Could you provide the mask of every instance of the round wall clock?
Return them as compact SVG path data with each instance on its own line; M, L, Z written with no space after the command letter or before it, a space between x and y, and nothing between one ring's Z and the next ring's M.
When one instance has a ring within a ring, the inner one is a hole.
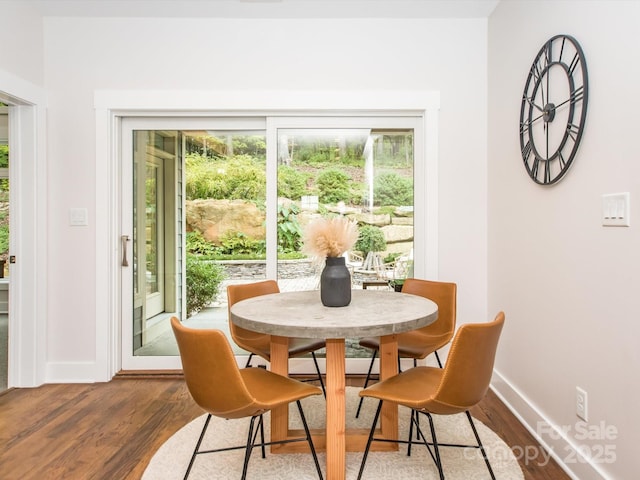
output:
M568 35L556 35L549 39L541 48L534 60L525 84L520 113L520 144L524 165L531 179L540 185L551 185L562 179L573 162L583 134L588 102L588 78L586 61L582 49L576 40Z

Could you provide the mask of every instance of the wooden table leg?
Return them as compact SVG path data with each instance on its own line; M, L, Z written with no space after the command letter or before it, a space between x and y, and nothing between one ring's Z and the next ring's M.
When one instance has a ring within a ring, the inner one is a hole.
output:
M397 357L398 353L397 348L397 340L396 335L389 335L380 337L380 378L384 380L398 373L398 368ZM396 439L398 434L398 409L396 405L385 401L381 413L381 432L383 437L392 439ZM398 449L398 444L390 444L394 445L396 450Z
M326 416L326 446L327 480L344 480L346 472L345 414L345 344L344 339L327 339L326 344L326 391L327 395Z
M270 368L272 372L277 373L284 376L288 376L288 337L272 336L270 347L271 351ZM271 410L271 440L276 441L283 440L288 438L288 406L286 405ZM275 453L282 448L282 445L272 445L271 452Z

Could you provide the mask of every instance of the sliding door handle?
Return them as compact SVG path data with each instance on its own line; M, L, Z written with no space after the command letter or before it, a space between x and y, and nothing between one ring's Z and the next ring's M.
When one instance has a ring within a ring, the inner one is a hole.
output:
M131 238L127 235L122 235L121 237L122 251L122 264L120 264L124 267L129 266L127 258L127 243L130 239Z

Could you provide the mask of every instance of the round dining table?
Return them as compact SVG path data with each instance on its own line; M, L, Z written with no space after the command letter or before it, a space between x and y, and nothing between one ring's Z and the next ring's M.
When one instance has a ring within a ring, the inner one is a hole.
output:
M434 302L424 297L408 294L376 290L353 290L350 305L343 307L326 307L321 302L319 290L312 291L285 292L254 297L238 302L231 307L231 321L243 328L271 335L271 371L288 376L288 337L313 338L326 339L326 425L323 432L313 431L314 443L319 451L326 451L326 479L331 480L344 480L346 469L346 451L364 451L368 433L365 429L347 430L345 415L345 338L380 337L380 379L386 379L398 373L396 334L417 329L429 325L437 319L438 309ZM273 441L299 437L299 432L290 430L288 422L288 408L284 406L274 410L271 415L271 437ZM398 439L398 415L397 406L384 404L382 412L380 434L383 438ZM272 447L272 453L300 452L309 447L301 444L289 443ZM397 444L386 442L376 442L376 450L397 450Z

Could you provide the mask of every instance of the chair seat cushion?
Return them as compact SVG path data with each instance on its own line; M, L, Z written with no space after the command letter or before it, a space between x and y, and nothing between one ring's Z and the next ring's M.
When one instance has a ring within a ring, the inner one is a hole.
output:
M408 358L423 359L432 353L446 345L449 342L451 335L447 334L435 335L425 333L418 331L410 331L412 332L401 333L397 335L398 351L399 356ZM375 350L379 350L380 342L379 337L373 337L369 338L363 338L358 342L361 346Z
M239 371L247 388L251 396L255 397L255 406L259 409L264 409L253 414L265 412L280 405L285 405L298 400L314 395L323 394L320 388L310 384L291 379L275 373L259 368L246 368Z
M289 356L292 357L298 356L310 353L318 350L324 348L326 344L325 340L319 339L291 338L289 340Z
M439 387L444 373L444 369L433 367L427 367L419 366L408 370L381 382L375 384L360 392L361 397L370 397L399 404L417 410L425 410L432 413L445 415L450 414L456 414L464 411L469 407L465 406L444 404L433 399Z
M323 340L315 339L293 338L289 338L289 357L301 356L315 351L324 348L327 343ZM259 342L255 342L251 344L246 344L238 345L242 348L269 361L270 361L270 335L264 335L264 339Z

